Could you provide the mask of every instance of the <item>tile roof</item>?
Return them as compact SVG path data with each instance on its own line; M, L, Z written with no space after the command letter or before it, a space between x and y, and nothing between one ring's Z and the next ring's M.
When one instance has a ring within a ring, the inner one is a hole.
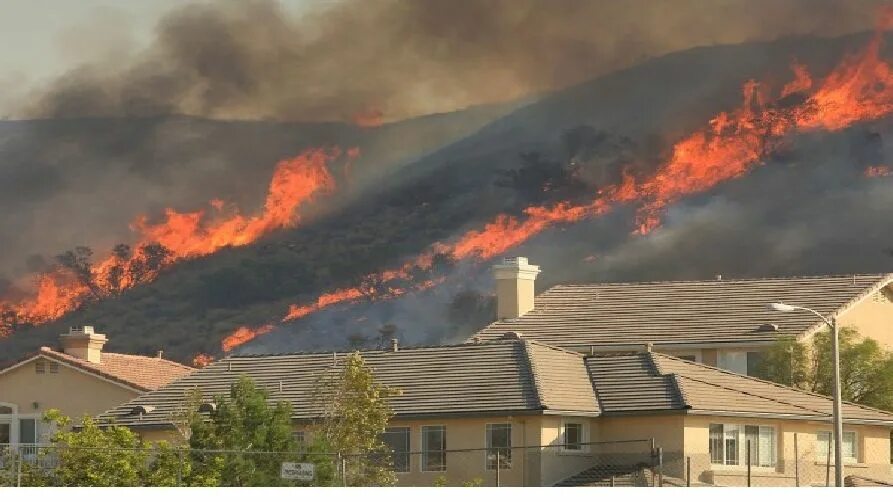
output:
M162 387L181 377L191 373L195 369L166 359L136 355L103 352L100 365L52 349L48 347L41 347L38 352L27 357L23 360L31 359L36 356L42 356L65 363L80 369L134 388L140 391L151 391Z
M587 356L525 340L501 340L476 344L403 348L398 351L368 351L361 354L378 382L400 391L390 398L391 406L397 418L561 413L583 415L671 412L726 415L770 416L805 419L826 419L832 407L828 398L652 352ZM290 401L294 420L310 420L321 415L312 395L320 376L339 370L346 353L302 353L256 356L230 356L102 414L99 418L130 426L167 427L182 405L187 394L197 387L206 396L225 395L240 376L246 375L269 394L269 402ZM844 405L845 420L893 424L893 414L851 404ZM139 406L149 411L138 416L130 413Z
M751 377L745 376L654 352L587 356L586 362L603 414L685 410L694 414L738 415L749 416L769 415L813 419L828 419L832 410L832 401L827 397L810 393ZM893 424L893 413L844 402L843 415L846 422L881 422Z
M804 312L784 313L766 311L765 304L774 301L808 306L828 315L847 306L893 282L893 274L859 275L728 280L590 284L554 286L535 298L535 309L516 320L501 320L490 325L475 335L485 340L496 338L508 331L520 332L527 339L562 347L581 347L599 345L712 343L769 342L781 336L800 336L820 326L813 315Z
M391 397L391 406L397 417L461 414L549 413L551 409L576 411L595 414L598 410L582 361L581 355L525 342L507 341L447 346L402 348L398 351L366 351L361 354L378 382L400 390L399 394ZM313 404L312 393L319 376L334 369L336 360L339 365L347 354L327 352L253 356L232 356L214 363L164 388L147 394L102 415L121 424L156 426L166 425L188 391L198 386L205 396L227 394L231 385L242 375L247 375L262 388L268 390L270 401L290 401L294 420L305 420L319 417L319 411ZM136 405L155 406L154 410L140 419L128 415Z

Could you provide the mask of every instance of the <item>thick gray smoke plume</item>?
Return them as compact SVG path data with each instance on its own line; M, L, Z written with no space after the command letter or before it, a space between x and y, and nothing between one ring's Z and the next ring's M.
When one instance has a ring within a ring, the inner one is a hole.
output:
M265 118L297 120L389 120L514 98L566 86L667 53L696 46L770 39L793 34L835 35L869 28L879 0L678 0L666 3L649 0L604 1L564 0L359 0L330 3L297 19L289 16L274 0L241 0L189 5L172 11L159 23L153 45L131 61L98 61L71 70L45 89L36 90L19 114L30 117L61 117L155 115L175 113L214 117Z

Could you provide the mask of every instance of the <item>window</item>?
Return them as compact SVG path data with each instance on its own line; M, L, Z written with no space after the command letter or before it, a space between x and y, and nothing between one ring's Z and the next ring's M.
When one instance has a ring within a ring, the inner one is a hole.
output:
M1 405L0 406L0 414L13 414L14 412L13 408L11 406Z
M717 366L722 369L744 375L756 376L758 367L764 356L763 352L727 351L720 351L718 355Z
M759 367L763 360L765 355L763 352L747 352L746 359L746 367L747 375L752 376L759 376Z
M817 452L817 460L824 463L830 457L832 464L834 461L834 443L832 440L832 433L828 431L817 432L816 438L817 444L816 450ZM856 434L854 431L844 431L842 439L842 455L845 463L857 463Z
M751 460L751 466L772 467L776 465L776 447L775 428L767 426L743 426L736 424L710 424L709 429L709 451L712 464L729 465L746 465L748 443L750 444Z
M510 469L512 453L511 436L512 431L511 424L486 424L486 446L487 450L486 463L486 469L490 470L500 469Z
M388 427L383 434L383 441L388 448L392 453L392 458L395 472L401 473L410 472L410 427Z
M44 361L43 360L39 360L35 362L35 372L38 374L42 374L46 373L46 365Z
M49 372L52 374L58 374L59 372L59 363L55 362L50 362L49 365Z
M562 442L562 449L565 451L577 452L585 450L583 444L586 440L584 434L584 425L581 423L563 423Z
M445 426L422 426L422 465L421 469L424 471L446 471L446 435Z
M38 423L36 419L32 418L19 420L19 442L25 444L33 444L38 442Z
M304 452L306 448L306 439L304 431L296 431L292 434L299 452Z

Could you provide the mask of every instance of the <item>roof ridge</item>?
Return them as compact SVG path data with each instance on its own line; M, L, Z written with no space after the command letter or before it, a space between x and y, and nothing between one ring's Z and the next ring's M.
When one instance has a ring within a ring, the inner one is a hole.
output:
M267 357L304 355L326 355L336 354L341 355L350 354L357 352L361 354L384 353L392 353L391 348L385 349L349 350L317 350L252 354L231 354L215 362L218 362L230 359L249 359ZM452 344L437 344L425 345L399 346L399 352L421 349L444 348L459 348L473 346L492 345L507 344L517 342L517 340L491 339L486 339L476 343L470 341Z
M769 397L744 390L738 389L713 382L696 378L686 375L681 375L676 374L680 378L686 379L724 389L742 394L759 398L778 403L790 406L812 412L824 415L831 416L831 414L793 403L783 400Z
M548 409L548 407L544 400L545 393L539 374L538 366L529 349L532 344L531 341L522 340L521 347L528 364L536 395L536 400L542 409Z
M585 359L585 354L578 352L559 347L539 341L535 340L523 340L527 343L540 346L557 351L569 354L582 359Z
M658 375L668 378L675 388L677 392L683 408L693 408L688 399L688 396L684 389L678 374L672 373L664 373L663 369L653 351L646 352L646 357L651 363Z
M748 375L744 375L701 363L679 358L663 353L652 353L661 357L668 358L688 364L749 380L763 383L771 385L777 388L780 388L828 400L832 399L828 396L824 395L762 379ZM893 416L893 412L888 411L848 401L842 401L842 403L868 410L882 413ZM697 379L683 376L684 378L688 378L695 381L701 381ZM722 386L718 387L727 388Z
M782 281L787 280L810 279L839 279L855 277L863 278L876 277L893 281L893 272L878 272L876 273L838 274L816 275L788 276L759 277L732 278L719 280L713 279L689 279L671 280L639 281L598 282L582 283L571 283L557 284L552 286L543 292L543 294L553 289L568 287L593 286L618 286L641 285L668 284L680 284L713 283L717 284L743 282Z

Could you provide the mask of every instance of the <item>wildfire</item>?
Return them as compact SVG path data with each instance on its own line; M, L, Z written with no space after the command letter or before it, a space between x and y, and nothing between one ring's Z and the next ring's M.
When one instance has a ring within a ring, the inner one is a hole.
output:
M338 149L310 149L293 158L280 161L275 167L262 211L252 216L242 216L237 208L217 199L209 201L210 211L204 210L182 213L170 208L166 209L162 221L152 224L145 215L138 216L130 228L138 235L133 246L118 247L107 257L89 267L82 278L67 269L59 268L30 279L36 286L32 295L18 300L0 299L0 312L12 312L17 323L38 324L56 319L80 306L84 301L109 296L136 285L152 281L163 267L180 260L208 255L224 247L246 245L275 230L294 226L301 221L297 209L319 195L334 190L335 182L326 166L342 154ZM348 161L358 155L358 150L352 148L347 153ZM0 335L5 334L0 326Z
M196 368L202 368L212 363L215 359L214 357L208 354L201 353L195 355L192 362L192 366Z
M884 177L889 176L893 173L889 167L884 165L879 165L877 166L871 166L865 169L864 174L866 177L871 178Z
M261 335L268 333L274 329L273 325L269 324L254 328L246 326L239 327L236 331L222 341L222 347L225 352L228 352L234 348L247 342Z
M805 99L794 105L770 100L768 87L752 79L742 86L743 104L736 109L718 114L703 127L676 142L667 160L651 174L640 179L625 174L622 184L601 190L591 202L583 204L564 202L550 206L535 206L525 209L523 219L501 214L481 229L468 231L451 244L435 243L430 250L411 260L401 267L369 276L385 282L395 279L411 280L413 268L429 269L435 254L445 254L456 260L485 260L502 253L555 225L573 222L605 214L618 204L638 203L635 234L647 234L659 226L663 212L670 205L685 196L706 191L723 182L740 177L759 165L789 134L819 130L835 131L859 122L877 119L893 113L893 68L879 57L883 31L893 28L893 14L884 12L875 36L862 51L846 57L818 86L806 67L796 63L791 66L795 77L778 92L779 100L795 93L805 94ZM325 294L311 305L292 305L282 322L294 320L336 303L357 301L365 295L356 287ZM875 166L866 171L866 176L885 176L891 172L884 166ZM395 296L394 290L374 297L385 298Z
M352 117L352 122L359 127L371 128L380 126L383 124L384 114L382 110L375 108L368 108L356 113Z

